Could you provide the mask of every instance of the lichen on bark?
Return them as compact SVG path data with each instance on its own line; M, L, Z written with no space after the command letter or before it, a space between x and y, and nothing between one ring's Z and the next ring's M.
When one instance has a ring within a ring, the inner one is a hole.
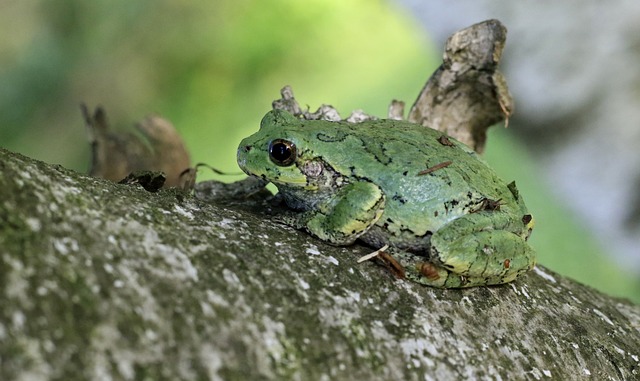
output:
M615 299L541 268L503 287L480 287L467 290L438 290L399 280L374 263L355 263L368 247L332 247L305 234L269 222L262 194L242 203L206 204L181 191L163 190L154 194L137 187L99 180L0 150L0 221L0 278L3 297L0 306L0 379L242 379L460 379L481 378L568 379L588 376L632 379L638 376L640 307Z

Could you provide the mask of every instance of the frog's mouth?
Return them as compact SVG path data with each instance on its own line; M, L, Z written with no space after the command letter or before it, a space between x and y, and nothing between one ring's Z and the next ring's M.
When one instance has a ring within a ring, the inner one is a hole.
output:
M317 185L309 184L306 177L295 166L289 167L284 170L281 168L269 168L257 170L253 170L248 168L246 160L242 159L238 160L238 164L242 171L248 175L260 178L277 186L301 188L308 190L317 189Z
M263 171L244 171L249 175L258 177L272 183L281 190L288 188L309 191L317 190L318 186L309 182L306 176L304 176L295 166L284 171L279 168L270 168Z
M253 175L263 178L277 186L281 186L303 188L307 188L308 184L306 178L302 178L287 176L278 171L268 171L264 173L257 173Z
M273 183L277 187L282 190L288 188L309 191L317 190L318 186L309 182L306 176L303 175L295 166L287 168L285 171L279 170L281 168L270 169L263 173L256 175L262 178Z

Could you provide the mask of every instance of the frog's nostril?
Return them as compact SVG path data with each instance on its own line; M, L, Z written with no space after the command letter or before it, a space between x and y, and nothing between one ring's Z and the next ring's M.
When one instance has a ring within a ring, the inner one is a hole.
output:
M244 145L244 150L245 152L249 152L250 151L252 147L250 145L246 145L245 147Z

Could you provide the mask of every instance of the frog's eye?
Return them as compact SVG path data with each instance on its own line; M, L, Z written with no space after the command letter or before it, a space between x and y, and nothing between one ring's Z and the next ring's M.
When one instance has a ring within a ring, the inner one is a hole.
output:
M276 164L282 166L289 166L295 161L296 157L296 147L293 142L281 139L276 139L271 141L269 145L269 156L272 161Z

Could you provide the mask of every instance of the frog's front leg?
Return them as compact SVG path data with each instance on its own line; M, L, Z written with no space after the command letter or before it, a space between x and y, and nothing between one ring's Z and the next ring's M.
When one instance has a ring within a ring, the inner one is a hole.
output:
M383 214L385 200L384 195L378 186L369 182L361 181L345 185L337 191L335 195L317 205L313 210L281 216L279 220L295 228L304 230L321 239L336 245L348 245L353 243L356 239L367 231Z
M524 222L499 211L484 211L459 218L444 226L431 237L430 257L428 262L420 262L415 256L408 276L421 283L433 286L451 288L501 284L509 282L535 266L535 253L526 241L528 234L528 227Z

